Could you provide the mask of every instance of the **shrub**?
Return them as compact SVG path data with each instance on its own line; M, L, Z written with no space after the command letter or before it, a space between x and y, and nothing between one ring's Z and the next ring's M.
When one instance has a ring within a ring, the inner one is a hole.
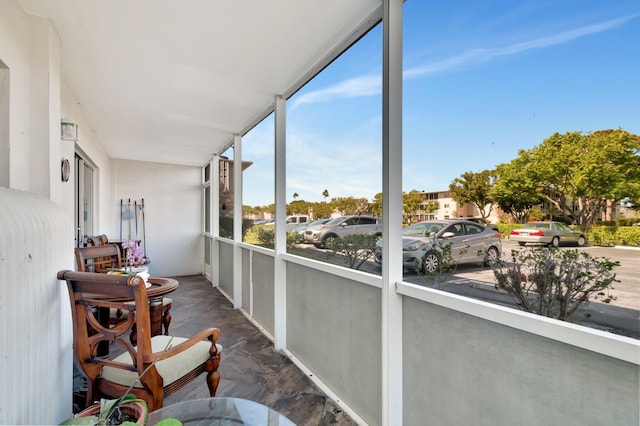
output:
M613 269L621 263L604 258L595 258L583 251L573 250L560 250L554 247L512 250L512 264L500 260L494 269L497 289L502 289L513 296L522 310L557 319L567 321L579 307L588 304L591 296L607 304L615 299L609 292L614 282L619 282Z
M259 225L252 227L255 233L258 241L258 245L263 246L269 248L275 248L275 230L274 226L263 226ZM287 232L286 244L287 248L291 248L296 244L297 233L293 232Z
M337 254L343 255L344 262L352 269L358 269L369 259L374 255L376 248L376 244L379 237L375 235L358 234L354 234L331 239L327 241L327 245L329 256L333 256Z

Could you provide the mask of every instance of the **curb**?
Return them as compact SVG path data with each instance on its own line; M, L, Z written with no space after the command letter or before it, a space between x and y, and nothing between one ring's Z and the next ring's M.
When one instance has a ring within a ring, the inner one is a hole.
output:
M612 248L621 249L632 250L636 250L640 251L640 247L628 246L615 246Z

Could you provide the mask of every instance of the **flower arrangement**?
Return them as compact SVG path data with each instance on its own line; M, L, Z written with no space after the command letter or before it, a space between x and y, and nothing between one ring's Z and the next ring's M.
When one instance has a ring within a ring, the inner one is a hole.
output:
M122 242L122 246L126 253L125 260L128 266L132 266L137 267L146 264L147 260L142 251L138 242L133 240L126 240Z

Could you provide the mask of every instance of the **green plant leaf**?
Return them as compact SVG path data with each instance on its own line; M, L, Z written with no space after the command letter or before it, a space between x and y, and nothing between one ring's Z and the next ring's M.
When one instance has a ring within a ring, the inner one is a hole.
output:
M99 418L96 416L87 416L85 417L73 417L64 421L59 424L61 425L97 425L99 422Z
M168 419L163 419L156 423L156 426L182 426L183 424L180 420L173 418L166 418Z

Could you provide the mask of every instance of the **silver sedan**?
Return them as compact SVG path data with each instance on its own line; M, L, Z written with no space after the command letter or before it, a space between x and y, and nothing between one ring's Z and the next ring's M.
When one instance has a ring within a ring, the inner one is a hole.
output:
M586 238L582 232L573 229L567 225L561 222L547 221L542 222L532 222L524 225L523 227L513 230L510 235L510 240L517 242L521 247L528 243L532 243L548 245L556 247L562 244L574 244L581 247L586 244Z
M496 231L479 224L464 220L440 220L420 222L407 227L403 232L403 266L408 269L421 270L427 273L434 273L457 264L477 262L483 262L487 264L493 264L501 257L501 243L500 234ZM380 265L382 256L382 242L381 238L378 242L374 260Z

